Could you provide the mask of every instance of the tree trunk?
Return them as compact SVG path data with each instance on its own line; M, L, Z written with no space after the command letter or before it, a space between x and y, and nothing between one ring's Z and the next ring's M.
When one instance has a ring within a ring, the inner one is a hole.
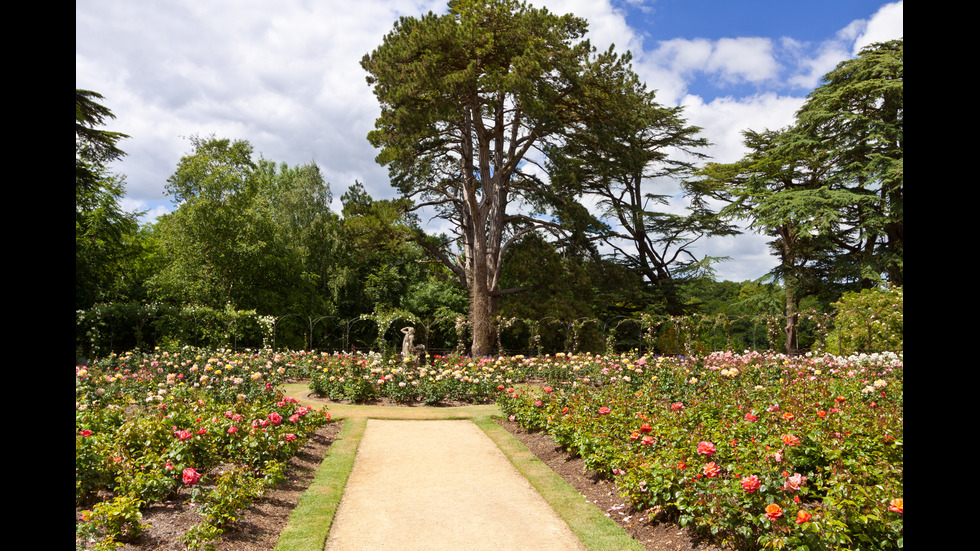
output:
M486 356L490 354L494 343L493 327L491 321L494 299L489 286L487 261L485 252L476 247L473 262L473 270L470 285L470 319L472 338L472 342L470 354L474 356Z
M798 318L795 282L791 277L785 277L786 313L786 319L784 331L786 342L786 353L789 355L795 355L798 350Z

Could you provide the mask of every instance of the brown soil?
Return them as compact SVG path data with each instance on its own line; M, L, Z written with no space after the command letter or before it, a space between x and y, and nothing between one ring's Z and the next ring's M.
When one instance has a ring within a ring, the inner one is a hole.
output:
M602 479L584 469L582 460L571 456L561 448L545 433L525 431L516 423L501 419L497 422L523 443L538 457L571 485L621 526L648 551L721 551L719 547L701 541L690 531L669 523L650 522L646 513L634 510L625 503L613 481ZM322 428L290 462L286 481L252 505L225 533L216 546L217 551L269 551L273 549L300 497L311 483L322 460L341 427L341 422L334 422ZM120 547L121 551L186 551L187 547L176 541L186 530L201 519L192 506L181 502L154 504L143 511L143 522L150 525L139 538ZM81 509L76 507L76 524L81 520Z

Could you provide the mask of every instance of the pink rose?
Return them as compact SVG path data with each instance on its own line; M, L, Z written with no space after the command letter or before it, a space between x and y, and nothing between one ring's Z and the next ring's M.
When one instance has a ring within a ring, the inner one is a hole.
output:
M697 448L697 452L702 455L712 456L716 452L716 448L714 444L706 441L703 441L698 444Z
M795 474L787 478L784 483L783 488L784 490L793 491L799 491L800 487L806 482L806 478L799 473L795 473Z
M762 486L759 479L756 475L752 475L741 479L741 485L744 490L751 493L756 491Z
M192 486L198 483L201 477L201 475L194 468L188 467L183 470L182 477L183 482L187 485Z

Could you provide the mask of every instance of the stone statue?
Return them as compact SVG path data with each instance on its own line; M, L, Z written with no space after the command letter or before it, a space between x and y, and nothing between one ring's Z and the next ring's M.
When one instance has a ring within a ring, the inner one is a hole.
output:
M414 338L414 327L405 327L400 330L405 334L403 339L402 350L402 354L403 358L414 358L415 353Z
M418 365L422 364L425 354L425 345L414 345L414 327L405 327L400 330L405 334L402 346L402 356L403 360L408 360Z

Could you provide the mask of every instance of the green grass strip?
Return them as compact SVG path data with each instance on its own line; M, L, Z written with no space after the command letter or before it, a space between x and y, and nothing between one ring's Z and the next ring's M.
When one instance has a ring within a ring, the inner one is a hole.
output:
M334 517L338 508L354 463L357 449L366 427L366 417L343 419L343 427L329 449L310 486L302 496L291 514L286 527L281 534L275 549L277 551L323 551Z
M643 547L621 527L608 517L536 456L527 447L489 417L479 417L472 419L494 442L508 458L517 469L533 486L568 525L573 532L590 551L643 551Z

